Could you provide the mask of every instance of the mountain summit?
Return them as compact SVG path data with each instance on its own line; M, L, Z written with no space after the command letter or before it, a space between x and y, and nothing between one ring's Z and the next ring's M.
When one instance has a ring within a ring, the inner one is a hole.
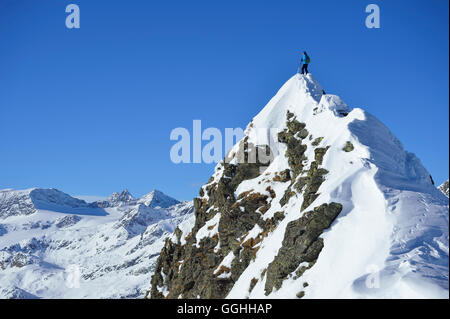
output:
M111 207L129 206L132 205L141 204L148 207L155 208L166 208L180 203L179 201L167 195L160 191L155 190L145 195L140 198L136 198L131 195L129 191L125 189L121 194L116 192L109 196L106 200L94 202L93 205L104 208Z
M11 190L13 189L0 190L0 219L6 218L11 216L28 215L34 214L38 209L47 210L57 209L61 210L62 208L66 211L71 209L82 208L86 208L89 206L85 201L75 198L56 189L49 189L31 188L33 189L21 190Z
M158 190L154 190L148 194L141 197L138 202L143 204L147 206L155 208L156 207L166 208L173 205L180 203L179 201L169 196Z
M400 141L375 117L360 108L350 109L338 96L325 94L321 85L311 75L303 76L297 74L288 80L264 108L247 126L244 138L233 147L224 160L218 164L208 183L201 187L198 197L194 199L195 215L179 225L161 251L151 283L150 297L155 298L448 298L448 209L448 199L432 185L429 174L415 155L404 150Z

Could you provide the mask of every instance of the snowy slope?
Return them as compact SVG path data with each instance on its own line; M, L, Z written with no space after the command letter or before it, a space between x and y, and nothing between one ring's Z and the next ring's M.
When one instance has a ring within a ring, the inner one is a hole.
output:
M3 218L11 216L24 215L29 215L35 213L39 209L43 209L70 210L76 208L87 208L88 204L81 200L72 197L55 189L42 189L35 188L21 191L5 190L0 190L0 218Z
M166 208L175 205L179 203L179 201L170 197L166 195L162 192L158 190L153 190L152 192L146 195L145 195L139 199L138 203L141 203L147 206L155 208L156 207Z
M0 298L143 298L148 288L148 282L158 255L164 243L165 237L172 233L177 225L192 215L193 207L192 202L185 202L163 208L147 207L125 192L109 197L108 208L102 208L95 204L91 205L56 190L30 190L22 191L6 190L0 192L0 205L3 213L0 218ZM71 282L75 277L79 277L79 281Z
M201 189L194 217L182 224L162 251L152 283L152 298L193 298L448 298L448 211L448 199L431 184L429 174L415 155L404 150L402 145L382 123L364 110L357 108L351 110L338 96L322 94L322 86L311 76L294 75L246 128L246 137L231 150L227 157L231 164L219 163L210 181ZM246 145L272 145L272 160L267 167L258 166L261 172L242 177L241 166L248 171L253 167L239 163L240 148ZM192 282L190 273L199 272L198 267L190 261L198 255L212 262L201 270L203 276ZM302 255L288 255L303 245L303 239L312 245L302 250ZM177 270L168 273L164 263L181 265ZM244 225L231 226L230 220ZM326 212L329 216L324 221L320 219ZM318 230L317 223L324 226Z

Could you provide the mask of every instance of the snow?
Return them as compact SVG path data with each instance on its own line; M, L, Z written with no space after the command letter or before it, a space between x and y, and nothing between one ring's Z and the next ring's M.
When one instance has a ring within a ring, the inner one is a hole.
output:
M152 192L146 195L145 195L139 199L138 203L142 203L147 206L152 207L157 207L166 208L176 204L181 203L177 200L172 198L157 190L153 190Z
M356 108L352 110L336 95L322 95L322 88L312 75L302 76L296 74L279 91L266 106L251 122L246 131L249 141L258 145L269 142L268 135L251 133L255 130L272 130L278 132L284 129L288 110L301 122L306 123L306 128L313 138L323 137L319 147L330 146L321 165L330 172L319 190L320 195L307 210L324 203L337 202L343 204L343 210L330 228L323 233L324 247L315 265L297 279L287 278L279 290L275 290L267 297L272 298L294 298L299 291L305 290L305 298L448 298L448 201L430 182L429 174L414 154L405 151L400 141L377 119L362 109ZM272 233L262 242L254 260L239 278L227 298L267 298L264 294L265 277L260 280L261 274L276 255L281 245L287 223L300 217L302 198L294 196L283 208L286 217ZM263 174L257 178L245 181L238 187L237 194L250 190L264 193L264 189L269 186L276 190L277 195L265 217L282 210L278 202L287 186L272 182ZM288 168L282 145L274 160L265 172L270 174ZM248 289L252 277L260 279L250 294ZM350 152L342 151L348 140L353 144L354 150ZM308 141L307 158L314 158L313 149ZM308 288L303 288L303 282L308 282ZM237 151L237 144L232 150Z
M150 281L157 259L166 239L174 230L176 226L193 216L193 202L184 202L164 208L149 207L123 192L122 200L115 200L116 207L100 208L72 198L71 196L55 190L39 190L39 196L33 196L33 190L17 191L10 190L0 192L0 204L6 217L0 218L0 279L1 285L0 298L142 298L150 288ZM15 206L23 207L26 203L33 213L26 215L16 214ZM79 288L70 284L70 276L75 276L79 271ZM9 208L5 203L12 204Z
M199 247L198 245L201 240L202 239L206 237L212 237L216 234L218 233L218 229L220 217L220 214L216 214L214 217L207 221L203 227L199 229L196 235L196 241L197 247Z
M181 231L181 236L180 243L181 245L185 245L186 243L186 237L191 231L195 224L195 216L192 214L191 216L179 224L178 227ZM173 233L170 238L173 240L175 236Z
M225 268L227 269L231 269L232 261L233 261L235 257L233 253L234 252L230 252L222 261L217 267L215 271L214 270L214 275L217 275L220 270ZM219 278L230 278L231 274L230 272L226 272L226 271L216 277Z
M316 112L316 114L320 113L321 112L329 110L331 111L337 116L341 115L342 113L346 113L350 112L350 108L348 106L345 102L341 100L341 98L335 95L328 94L322 96Z

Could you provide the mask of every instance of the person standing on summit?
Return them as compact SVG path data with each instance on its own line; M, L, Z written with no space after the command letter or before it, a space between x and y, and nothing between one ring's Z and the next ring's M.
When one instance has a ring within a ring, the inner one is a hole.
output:
M310 58L306 51L304 51L301 59L301 63L303 63L301 71L301 74L308 74L308 65L310 62Z

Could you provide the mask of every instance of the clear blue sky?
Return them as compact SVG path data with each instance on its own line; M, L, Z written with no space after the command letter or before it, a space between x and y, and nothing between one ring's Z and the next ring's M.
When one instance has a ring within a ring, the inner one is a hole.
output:
M201 119L204 127L245 127L287 79L296 72L300 50L307 49L313 59L310 69L328 93L338 94L352 107L362 107L382 120L404 144L406 149L417 154L438 184L448 178L449 156L449 5L447 0L367 1L358 0L282 1L226 1L70 0L0 0L0 188L54 187L71 194L104 195L127 188L137 196L156 188L180 199L191 199L212 173L214 165L198 164L175 165L170 161L169 152L173 142L168 139L174 127L192 128L192 119ZM81 30L70 30L65 27L65 7L70 3L78 4L81 10ZM379 4L381 11L381 29L365 29L365 6L371 3Z

